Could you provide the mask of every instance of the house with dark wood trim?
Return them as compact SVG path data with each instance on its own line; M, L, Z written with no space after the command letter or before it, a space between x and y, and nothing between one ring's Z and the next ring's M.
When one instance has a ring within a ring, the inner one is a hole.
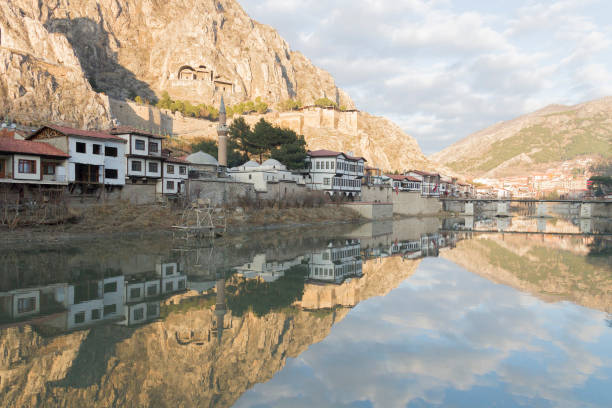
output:
M56 148L68 155L67 181L71 188L71 192L78 188L78 192L84 193L96 191L102 186L109 188L116 186L123 186L125 182L125 140L108 132L83 130L53 125L47 125L42 127L29 136L28 140L43 142Z

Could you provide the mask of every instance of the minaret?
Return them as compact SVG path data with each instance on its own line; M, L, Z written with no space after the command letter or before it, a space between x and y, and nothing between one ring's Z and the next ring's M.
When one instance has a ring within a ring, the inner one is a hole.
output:
M226 112L223 95L221 98L219 113L219 123L217 132L218 134L218 161L222 171L227 167L227 137L229 130L226 124Z

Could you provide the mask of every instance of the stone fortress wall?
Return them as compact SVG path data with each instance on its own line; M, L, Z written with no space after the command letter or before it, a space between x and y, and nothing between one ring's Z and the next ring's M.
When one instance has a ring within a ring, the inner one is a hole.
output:
M135 127L157 133L178 136L188 139L197 138L203 138L216 139L216 122L206 120L187 117L178 112L174 113L165 109L161 109L148 105L142 105L129 101L120 101L107 97L112 115L120 124ZM306 128L327 129L352 134L356 134L358 130L359 111L342 112L337 110L314 107L309 107L299 111L281 112L273 112L261 115L250 115L244 116L247 123L253 125L262 118L278 126L288 128L299 134L304 134Z

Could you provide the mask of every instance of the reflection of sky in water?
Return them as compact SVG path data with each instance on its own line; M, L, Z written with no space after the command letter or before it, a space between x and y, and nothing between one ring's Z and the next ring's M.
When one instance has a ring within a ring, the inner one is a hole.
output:
M604 313L577 306L568 302L546 303L532 296L474 275L443 259L429 259L423 261L414 275L385 297L372 298L359 304L345 319L336 325L324 341L313 345L296 359L288 360L286 367L267 383L258 385L243 395L236 407L280 406L293 407L444 407L448 406L465 407L612 407L612 329L606 326Z

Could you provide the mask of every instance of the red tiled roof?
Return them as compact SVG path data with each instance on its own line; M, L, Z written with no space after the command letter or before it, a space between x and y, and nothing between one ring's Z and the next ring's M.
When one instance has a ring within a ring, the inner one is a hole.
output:
M427 176L439 176L439 174L435 173L426 172L426 171L415 170L411 170L409 171L420 175Z
M164 159L168 162L172 163L185 164L189 164L189 162L182 157L167 157ZM184 157L186 157L185 155Z
M53 146L43 142L39 142L22 140L17 140L5 137L0 139L0 151L5 152L37 155L42 156L47 156L67 158L70 156Z
M394 180L399 181L407 181L416 182L420 182L422 181L413 177L402 175L394 175L388 174L387 176Z
M76 129L68 127L53 125L47 125L42 127L33 133L28 139L34 138L38 134L45 128L49 128L68 136L74 136L78 137L100 139L109 140L126 143L126 141L119 137L103 131L96 131Z
M118 126L110 129L109 133L113 135L126 134L136 134L149 137L160 139L164 139L164 137L160 135L156 135L143 130L138 129L128 126Z
M320 149L322 150L308 151L308 155L312 157L335 157L340 155L344 155L347 159L352 160L357 160L364 159L362 160L367 161L365 158L361 157L355 157L347 155L346 153L334 151L324 149Z
M335 151L333 151L329 150L321 149L322 150L308 151L308 155L312 157L330 157L334 156L334 157L339 155L343 153Z

